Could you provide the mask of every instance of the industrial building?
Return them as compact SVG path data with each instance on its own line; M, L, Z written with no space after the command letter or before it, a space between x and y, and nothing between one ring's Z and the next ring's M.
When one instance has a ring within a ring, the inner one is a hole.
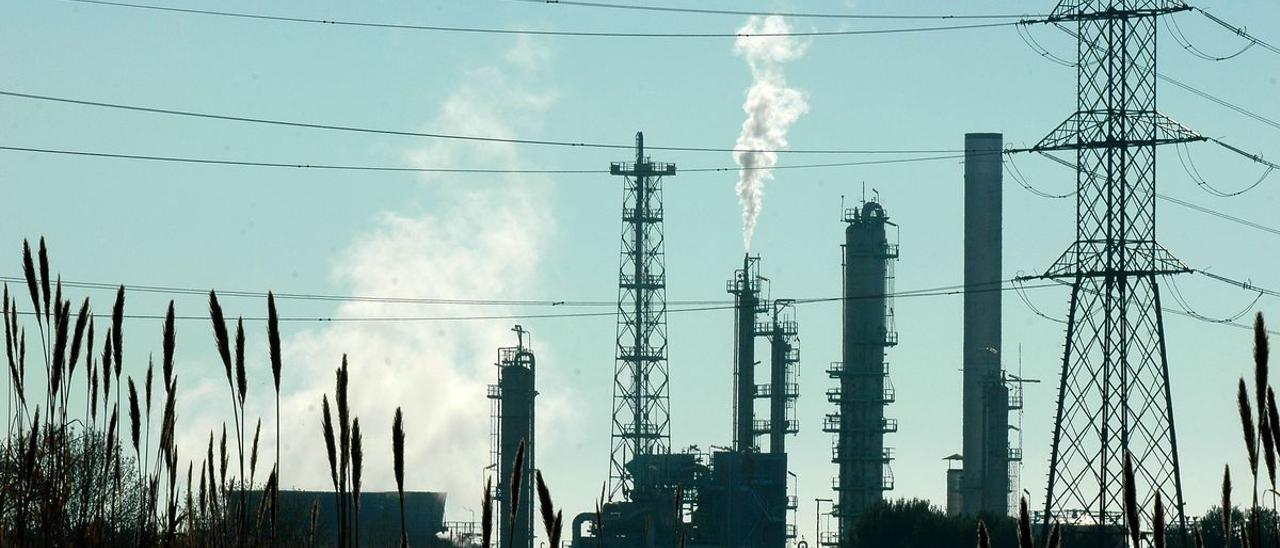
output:
M765 289L768 281L759 275L759 257L746 256L725 287L734 298L732 447L711 452L670 452L667 399L665 270L663 256L661 178L676 174L675 165L653 162L644 153L643 134L636 134L636 161L612 164L611 173L624 177L623 235L619 277L619 298L609 499L599 513L585 512L574 517L570 529L571 546L621 548L671 545L782 548L795 536L794 515L797 506L785 451L785 436L799 432L794 406L799 395L796 379L799 357L797 324L791 300L771 301ZM769 366L764 383L757 383L757 343L761 339L769 344ZM767 419L756 419L757 401L765 400ZM767 435L770 451L763 453L758 440Z
M728 546L782 548L797 535L793 516L798 505L785 451L785 437L799 431L794 406L799 395L796 368L799 362L798 329L791 300L770 301L767 294L768 280L759 275L760 258L748 255L725 287L734 296L733 359L734 404L733 447L708 453L689 452L640 455L626 464L631 483L628 499L606 502L601 510L606 527L599 528L595 513L580 513L571 524L572 546L581 547L629 548L679 544L692 547ZM765 383L756 383L756 346L760 340L769 343L769 377ZM764 399L770 419L756 419L756 403ZM762 452L758 440L766 435L770 441L768 452Z
M794 300L773 298L758 255L746 254L724 286L732 300L732 401L729 446L670 451L662 179L676 174L675 165L651 161L644 153L643 134L636 134L636 161L612 164L611 173L624 177L623 233L620 265L610 484L599 512L584 512L573 518L567 535L573 547L633 548L668 545L782 548L797 539L795 477L788 469L787 437L797 433L799 333ZM823 431L833 435L831 458L835 471L831 516L835 530L818 532L817 545L853 547L856 520L894 488L893 450L885 440L899 425L885 411L896 399L885 351L898 343L892 300L895 262L898 258L897 227L877 197L843 210L841 359L826 370L834 385L825 392L834 409L823 417ZM947 458L948 512L968 515L1008 513L1012 482L1009 467L1020 459L1020 449L1011 444L1009 413L1021 407L1021 378L1006 373L1002 364L1002 135L990 133L966 134L964 247L963 452ZM526 440L526 470L533 470L534 358L518 325L518 345L499 352L499 384L490 389L495 402L494 472L498 474L497 500L506 501L512 456L521 438ZM525 492L512 542L523 547L532 547L533 493Z

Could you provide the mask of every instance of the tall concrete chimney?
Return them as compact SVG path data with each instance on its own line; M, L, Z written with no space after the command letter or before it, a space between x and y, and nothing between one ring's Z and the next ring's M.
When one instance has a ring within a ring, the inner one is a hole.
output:
M1009 408L1008 389L1002 378L1001 332L1002 316L1002 135L998 133L969 133L965 137L964 192L964 278L965 290L963 316L963 476L960 484L962 513L969 515L981 514L1007 515L1009 508Z

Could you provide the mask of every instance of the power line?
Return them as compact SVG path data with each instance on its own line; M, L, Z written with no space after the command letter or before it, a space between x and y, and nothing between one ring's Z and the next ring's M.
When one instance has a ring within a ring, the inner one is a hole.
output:
M392 166L269 162L112 153L78 150L8 146L0 145L0 150L114 159L232 166L319 170L344 170L355 171L478 174L607 174L607 170L594 169L468 168L419 168ZM960 159L965 155L955 154L936 156L843 162L785 165L768 168L759 167L755 168L730 166L684 168L680 172L727 172L756 169L816 169L926 162ZM1280 230L1165 195L1157 194L1160 199L1232 222L1280 236ZM1011 161L1007 169L1011 177L1025 189L1041 197L1061 199L1071 197L1074 193L1055 195L1036 189ZM1042 154L1052 160L1074 168L1074 164L1048 154Z
M1280 129L1280 122L1256 113L1240 106L1222 99L1214 95L1191 86L1185 83L1162 74L1157 73L1157 77L1164 81L1200 97L1213 102L1277 129Z
M1280 229L1274 228L1241 218L1216 210L1172 197L1161 193L1155 193L1157 199L1170 202L1196 211L1218 217L1222 219L1276 235L1280 235ZM1041 155L1059 164L1074 170L1078 168L1074 163L1051 154L1042 152Z
M1215 216L1228 221L1269 233L1280 236L1280 229L1274 228L1241 218L1219 211L1202 206L1163 194L1157 193L1157 198L1190 209L1203 213Z
M1280 129L1280 122L1257 113L1243 107L1227 101L1215 95L1199 89L1156 71L1156 77L1179 88L1242 114L1255 120L1271 126ZM1025 42L1040 54L1066 66L1075 67L1075 63L1069 63L1062 60L1037 43L1028 42L1024 37ZM1067 34L1078 39L1078 34L1070 29L1056 23L1054 25ZM1226 57L1209 57L1215 60L1222 60L1229 59L1241 54L1245 50ZM1171 17L1166 21L1174 21ZM1258 42L1252 42L1251 46Z
M604 149L633 149L635 144L495 137L387 129L252 117L239 115L220 114L134 105L26 93L8 90L0 90L0 96L78 105L183 117L209 119L333 131L493 143ZM660 146L646 145L647 149L653 150L691 152L744 152L810 154L945 154L964 153L962 149L741 149L718 147Z
M1193 269L1193 272L1207 277L1245 290L1252 291L1274 297L1280 297L1280 291L1257 286L1250 281L1242 281L1198 269Z
M1006 14L860 14L737 10L719 9L689 8L669 6L624 4L565 0L510 0L519 2L549 5L560 5L581 7L658 12L713 15L752 16L769 16L773 15L794 18L894 20L939 20L962 19L1025 19L1033 16ZM1033 17L1040 18L1045 16L1039 15Z
M0 145L0 150L6 151L102 158L108 159L244 167L279 168L310 170L433 173L484 174L609 174L609 169L547 169L525 168L441 168L345 164L313 164L293 162L258 161L137 154L114 153L69 149L59 149ZM731 166L682 168L679 172L727 172L761 170L814 169L937 161L964 158L962 154L845 162L799 164L765 167L761 166L751 167Z
M602 312L579 312L491 315L419 316L300 316L280 317L278 321L293 323L415 322L501 320L606 317L616 316L616 311ZM966 289L964 284L953 285L922 289L849 296L794 299L796 305L838 302L867 299L930 297L961 295L965 293L980 293L1012 291L1014 287L1004 287L1010 280L973 285L992 285L996 287L973 287ZM667 310L668 313L702 312L733 309L737 305L728 301L685 301L690 304L703 303L699 306L689 306ZM124 319L165 320L165 315L141 314L124 314ZM76 282L78 287L115 290L119 286L89 282ZM284 293L274 295L278 298L310 300L312 295ZM494 303L500 301L474 300L454 300L434 299L456 304ZM175 320L209 320L209 316L195 315L175 315ZM1055 287L1055 283L1043 283L1038 285L1019 286L1022 290ZM164 288L157 292L188 294L187 288ZM250 296L254 292L218 292L224 296ZM565 301L506 301L512 303L552 303ZM242 317L243 321L266 321L267 317ZM90 315L97 318L109 318L112 314L101 313ZM576 301L586 303L600 302L615 307L615 302L593 301ZM145 291L129 285L127 291ZM355 297L339 297L332 300L351 300ZM19 314L30 315L30 311L20 311ZM13 277L0 277L5 280L17 279ZM252 295L265 297L265 292ZM199 289L201 295L208 294ZM70 285L64 281L63 286Z
M385 29L475 34L520 35L571 37L614 38L755 38L778 37L823 37L917 33L941 31L978 29L1011 26L1028 23L1023 21L916 27L823 31L806 31L759 33L696 32L689 33L631 32L532 30L526 29L442 26L322 19L286 16L278 16L240 12L171 7L100 0L65 0L72 2L126 8L198 15L269 21Z

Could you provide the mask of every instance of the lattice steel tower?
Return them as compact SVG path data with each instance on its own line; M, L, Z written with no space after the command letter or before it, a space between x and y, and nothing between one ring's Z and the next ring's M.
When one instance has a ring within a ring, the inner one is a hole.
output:
M1043 523L1046 536L1051 523L1116 525L1099 528L1098 543L1116 542L1107 532L1119 533L1123 522L1122 471L1125 451L1132 453L1144 531L1149 530L1152 501L1157 491L1172 504L1167 522L1186 530L1157 275L1188 272L1186 267L1156 242L1155 161L1156 146L1198 140L1200 136L1156 111L1156 18L1189 8L1179 0L1064 0L1051 12L1050 23L1075 23L1078 34L1077 87L1078 111L1031 150L1040 152L1075 151L1077 158L1076 240L1043 276L1071 281L1070 311L1063 359Z
M666 321L666 307L662 191L662 177L676 175L675 164L653 162L644 154L643 133L636 132L635 162L615 162L610 165L610 174L624 177L623 224L621 242L615 371L612 418L610 480L609 499L620 493L628 497L634 486L626 465L637 456L666 453L670 446Z

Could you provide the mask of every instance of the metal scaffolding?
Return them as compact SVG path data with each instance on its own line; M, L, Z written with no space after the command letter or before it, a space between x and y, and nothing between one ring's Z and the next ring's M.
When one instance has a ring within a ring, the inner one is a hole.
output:
M631 496L634 483L628 464L637 457L667 453L670 447L668 370L667 362L666 309L662 191L662 177L676 175L675 164L652 162L644 153L643 133L637 132L636 137L635 162L612 162L609 173L624 177L623 224L621 242L616 352L613 400L609 499L618 495Z

